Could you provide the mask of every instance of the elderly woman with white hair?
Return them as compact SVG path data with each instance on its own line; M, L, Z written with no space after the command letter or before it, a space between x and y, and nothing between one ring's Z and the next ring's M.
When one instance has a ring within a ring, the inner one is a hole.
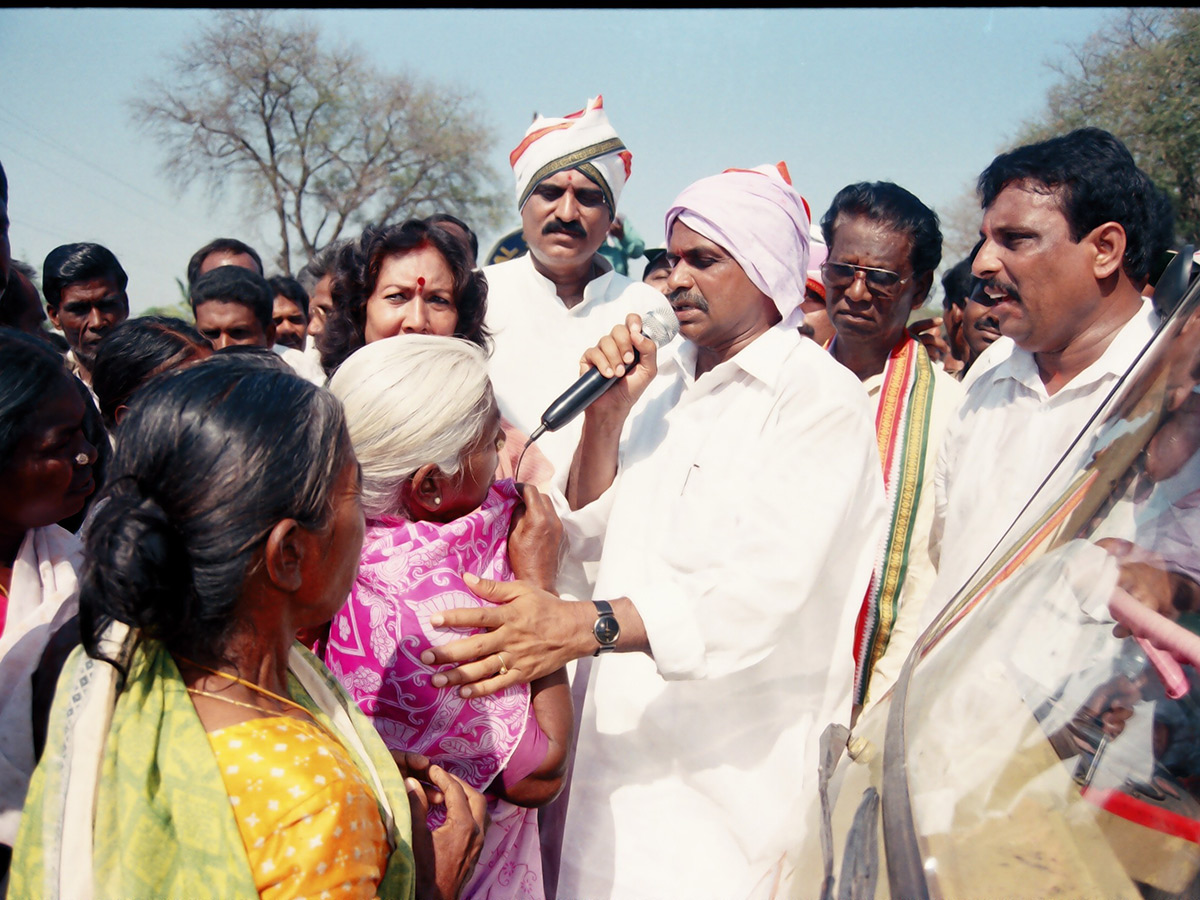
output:
M437 668L420 660L423 652L447 639L447 631L436 627L444 609L488 605L468 589L463 574L503 581L518 577L553 589L562 529L547 499L533 487L493 481L504 438L483 351L466 340L428 335L407 335L372 342L352 353L334 374L329 388L344 404L351 441L362 468L362 494L367 527L358 576L346 605L333 618L324 652L325 662L362 708L391 749L423 755L487 794L492 823L477 867L463 897L543 897L536 807L551 801L561 789L573 723L571 702L563 670L485 698L464 698L457 689L432 684ZM503 654L494 655L496 671L508 671ZM430 810L430 826L438 825L443 812Z

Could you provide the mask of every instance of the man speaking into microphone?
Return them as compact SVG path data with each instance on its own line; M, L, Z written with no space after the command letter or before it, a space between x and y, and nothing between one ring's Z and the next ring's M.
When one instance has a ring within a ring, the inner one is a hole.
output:
M441 625L482 627L485 632L439 647L426 661L461 664L435 677L435 683L461 684L470 697L538 678L568 661L595 655L582 716L561 857L557 898L750 898L784 896L792 872L788 854L816 822L819 737L828 723L850 719L854 620L870 578L885 506L870 404L856 378L797 331L808 263L809 211L781 165L723 172L684 189L666 216L671 298L683 338L660 350L640 333L640 317L631 315L583 356L583 362L621 379L587 408L568 487L573 512L563 523L577 555L600 549L595 602L569 602L523 583L468 582L496 608L445 611Z

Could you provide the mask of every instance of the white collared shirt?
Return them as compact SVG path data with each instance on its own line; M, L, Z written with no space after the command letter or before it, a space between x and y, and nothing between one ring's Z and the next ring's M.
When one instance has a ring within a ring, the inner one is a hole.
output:
M815 779L819 735L829 722L849 720L854 624L870 575L885 508L870 403L857 379L794 329L776 326L714 370L694 379L696 349L678 339L659 353L659 374L627 423L616 482L605 494L564 522L574 550L596 550L596 535L604 535L595 597L630 596L644 623L653 654L608 654L593 661L569 800L559 898L763 898L788 872L784 854L802 838L817 802Z
M1040 378L1034 355L1004 338L993 343L970 368L965 399L950 424L939 455L936 476L937 498L932 538L939 541L938 576L922 614L923 626L952 598L996 546L1014 520L1153 335L1159 321L1151 302L1143 299L1142 307L1119 331L1100 358L1051 396Z
M630 312L643 313L662 302L662 295L648 286L609 269L586 285L582 302L568 310L558 296L554 283L536 271L528 252L520 257L482 269L488 283L487 325L493 336L494 349L489 362L489 372L502 416L528 436L539 426L541 415L552 402L579 378L579 359ZM582 415L556 432L547 432L536 444L555 468L555 477L564 480L582 429Z

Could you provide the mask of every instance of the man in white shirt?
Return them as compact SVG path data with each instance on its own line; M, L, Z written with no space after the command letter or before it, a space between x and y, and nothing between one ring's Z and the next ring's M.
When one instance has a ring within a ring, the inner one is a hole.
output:
M682 192L667 217L671 299L685 338L657 351L633 314L585 354L584 362L623 377L588 409L567 495L575 511L563 520L576 554L601 549L594 604L565 601L525 584L479 582L477 593L510 602L482 611L445 612L439 625L480 625L489 631L436 649L427 661L468 663L435 677L435 683L469 684L466 692L490 692L575 660L609 652L592 664L567 812L558 898L751 898L783 896L792 873L786 857L807 831L817 805L818 736L830 721L849 721L853 672L852 633L884 519L883 493L869 400L856 378L797 330L805 284L810 224L806 205L780 168L764 166L703 179ZM816 459L824 468L818 481L796 461Z
M617 201L631 170L632 157L609 122L600 96L589 101L584 110L561 118L537 117L510 158L516 179L516 192L528 254L483 269L488 285L487 325L495 342L489 370L502 416L527 435L535 431L547 406L577 379L579 351L633 312L643 313L662 301L650 287L615 272L599 252L616 212ZM536 444L560 476L564 476L579 438L581 423L577 420L554 432L545 433Z
M968 393L947 430L938 462L934 540L941 539L938 576L922 616L927 623L975 572L1126 370L1143 349L1159 323L1150 302L1141 296L1154 261L1168 249L1171 237L1169 205L1118 139L1100 129L1088 128L999 155L978 179L985 213L973 273L983 281L981 302L989 305L1003 335L975 361L964 382Z
M941 258L942 238L936 214L909 191L889 181L846 185L835 197L821 224L829 255L821 267L828 314L836 333L828 352L859 378L876 405L875 422L890 515L871 585L863 600L855 636L855 702L858 707L881 696L892 683L917 636L920 608L936 576L929 541L934 509L934 468L943 433L964 392L957 379L932 362L924 346L906 330L910 314L924 304Z

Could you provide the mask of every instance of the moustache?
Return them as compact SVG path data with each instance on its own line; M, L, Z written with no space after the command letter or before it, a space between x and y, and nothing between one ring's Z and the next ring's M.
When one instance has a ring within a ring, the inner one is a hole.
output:
M703 295L695 291L683 288L678 288L668 295L668 300L674 308L681 306L694 308L703 313L709 313L709 306Z
M990 315L982 317L975 322L975 330L989 330L999 333L999 321Z
M586 230L579 223L573 222L565 222L556 219L543 227L542 235L549 235L557 233L561 233L582 238L587 236Z

